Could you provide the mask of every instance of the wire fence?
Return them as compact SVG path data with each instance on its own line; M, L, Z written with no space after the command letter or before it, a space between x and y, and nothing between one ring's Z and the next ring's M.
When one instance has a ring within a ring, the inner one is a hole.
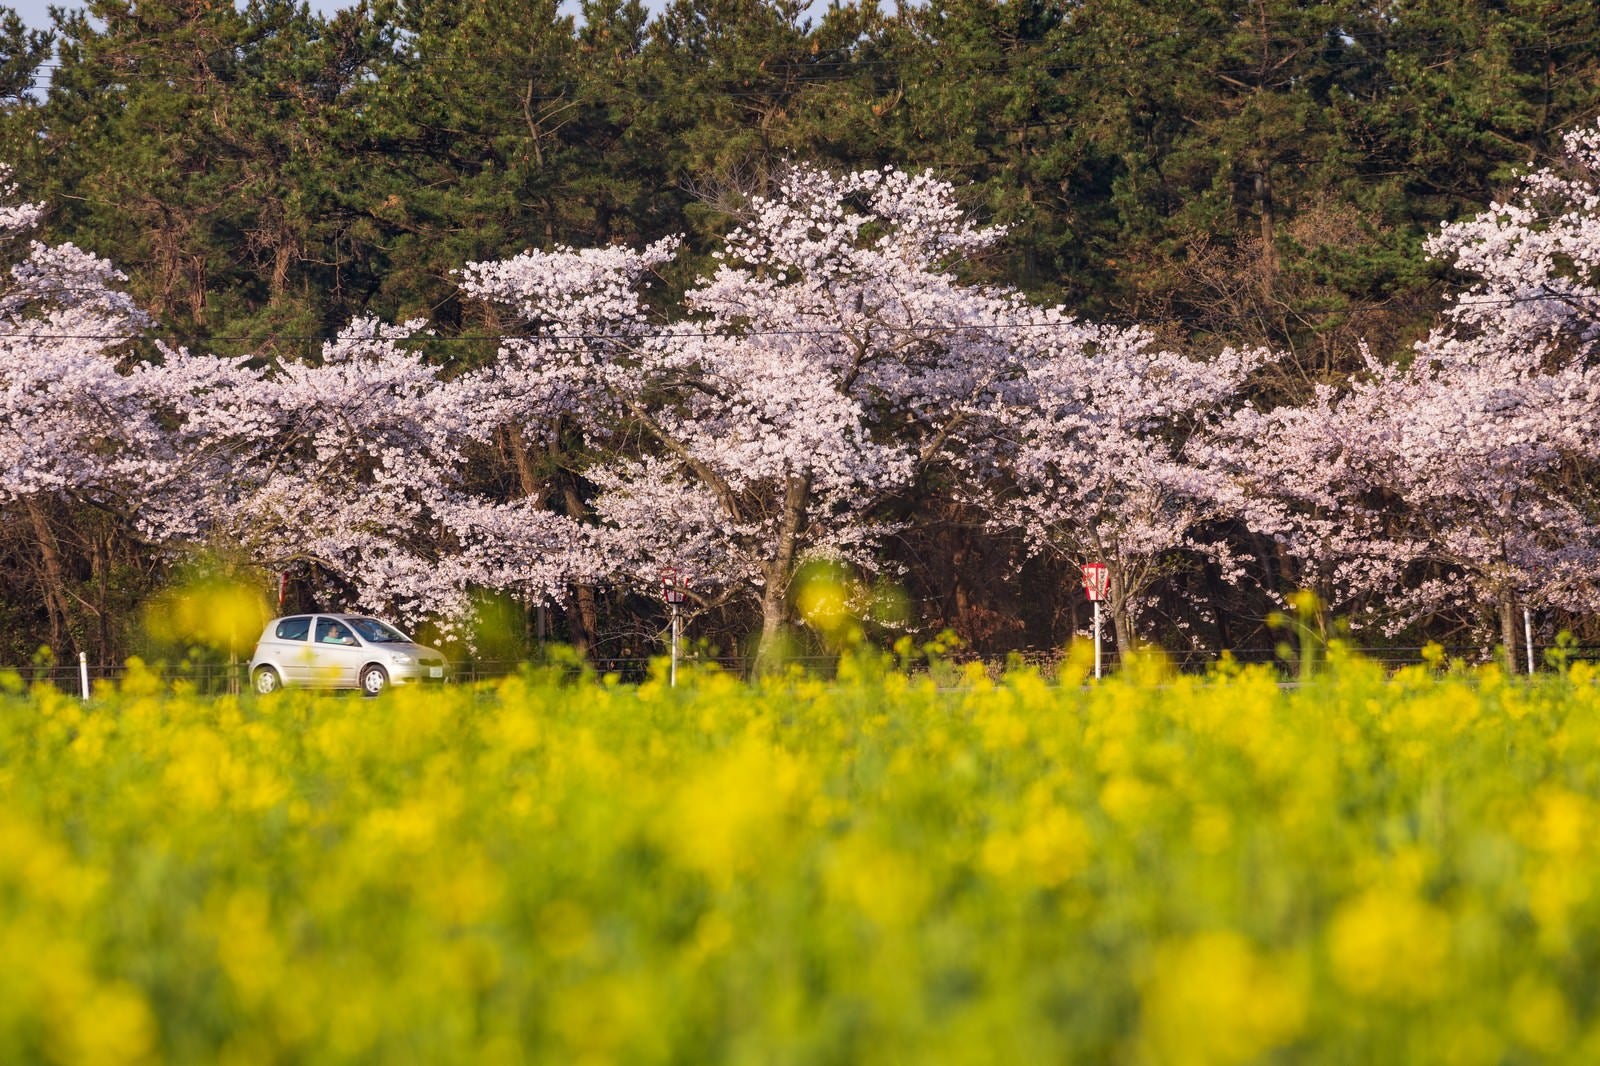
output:
M494 681L530 668L588 669L600 675L613 675L624 683L641 683L663 668L664 657L597 657L582 664L564 660L465 659L452 662L446 683L471 684ZM74 693L108 684L120 686L132 668L127 663L59 661L0 667L0 672L12 672L28 684L39 684ZM1181 673L1201 674L1215 670L1224 659L1243 665L1269 665L1279 670L1285 681L1295 679L1305 667L1297 654L1284 655L1279 647L1218 650L1161 651L1170 664ZM203 695L250 692L247 663L185 663L147 666L167 687L181 686ZM957 654L940 660L907 663L907 670L958 674L971 662L981 663L992 678L1014 668L1031 668L1049 680L1058 680L1068 659L1061 649L1024 649L999 660ZM1419 646L1391 646L1357 649L1360 656L1391 671L1437 659L1438 652ZM1563 661L1600 661L1600 648L1535 644L1531 655L1536 672L1550 669L1548 651ZM752 676L756 665L752 658L692 655L679 659L682 667L713 667L740 676ZM784 666L826 680L837 674L838 656L803 656L784 659ZM1500 652L1481 646L1443 647L1443 657L1461 663L1484 663L1498 659ZM1102 668L1110 675L1121 666L1114 649L1105 649ZM1528 670L1529 651L1518 647L1515 662L1518 673Z

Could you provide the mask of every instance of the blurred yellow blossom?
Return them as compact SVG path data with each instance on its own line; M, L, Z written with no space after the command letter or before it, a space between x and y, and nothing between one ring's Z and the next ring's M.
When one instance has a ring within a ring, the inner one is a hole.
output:
M405 689L372 700L311 693L211 698L139 664L88 702L44 684L0 683L0 958L0 1061L228 1063L387 1061L522 1063L839 1061L1242 1063L1284 1061L1589 1061L1599 1036L1581 958L1600 935L1600 696L1583 666L1531 680L1467 669L1386 672L1331 647L1325 671L1290 689L1268 668L1229 664L1206 677L1178 675L1157 658L1086 685L1075 659L1055 681L1036 668L918 667L911 639L896 660L859 647L837 681L790 670L752 684L713 670L634 686L568 668L529 668L500 683Z
M1308 1014L1306 981L1301 967L1291 959L1277 959L1259 952L1240 934L1219 930L1161 944L1155 952L1150 974L1143 985L1140 1043L1144 1061L1163 1066L1223 1066L1254 1061L1268 1051L1291 1042L1303 1029Z
M1406 1003L1425 1001L1441 995L1448 976L1447 969L1451 948L1451 923L1444 912L1405 890L1372 889L1342 904L1329 923L1328 948L1334 974L1340 985L1360 996Z
M658 822L657 831L671 850L686 863L704 873L719 887L727 887L737 874L758 870L763 855L778 846L791 827L791 817L804 810L814 784L803 763L789 754L757 742L747 742L717 757L686 782Z

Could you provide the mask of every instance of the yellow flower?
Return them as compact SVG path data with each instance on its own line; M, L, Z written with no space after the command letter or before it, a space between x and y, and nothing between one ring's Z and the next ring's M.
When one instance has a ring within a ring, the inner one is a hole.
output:
M1343 988L1362 997L1406 1003L1435 999L1444 989L1451 950L1452 923L1443 911L1407 892L1391 889L1373 889L1341 905L1330 922L1328 933L1329 956L1335 978Z
M1560 989L1546 980L1525 974L1513 984L1507 1005L1512 1030L1520 1042L1543 1055L1555 1056L1564 1050L1572 1036L1573 1020L1569 1006Z
M1147 1061L1164 1066L1222 1066L1253 1061L1268 1051L1291 1042L1304 1028L1307 1013L1306 984L1302 968L1287 960L1258 953L1240 934L1221 930L1163 944L1155 952L1152 971L1143 986L1140 1042Z
M1518 821L1515 826L1519 839L1532 848L1555 857L1569 860L1594 847L1597 829L1600 825L1600 806L1587 797L1559 787L1547 786L1536 794L1532 811Z
M1016 830L995 834L983 843L980 860L985 869L1001 880L1015 879L1023 884L1050 887L1062 884L1082 870L1088 862L1090 851L1090 835L1082 819L1071 811L1053 807L1030 818Z
M704 873L719 887L727 887L738 874L757 869L762 856L770 852L808 807L814 786L806 767L798 758L762 743L746 740L689 778L657 823L658 834L683 863Z
M850 904L881 927L905 927L913 924L923 915L930 893L930 883L913 856L903 855L888 847L857 836L851 836L840 842L831 853L825 869L825 883L831 898Z
M1124 824L1134 824L1144 818L1154 804L1158 794L1156 789L1138 778L1128 774L1119 774L1108 779L1100 793L1100 805L1112 819Z
M146 1000L135 986L122 982L90 986L80 998L56 1006L57 1018L51 1032L52 1057L65 1066L102 1066L109 1064L132 1066L154 1060L156 1048L156 1025Z
M248 1007L258 1006L278 984L285 972L285 953L273 932L269 904L265 895L258 890L245 888L230 894L210 918L218 959L242 1003Z

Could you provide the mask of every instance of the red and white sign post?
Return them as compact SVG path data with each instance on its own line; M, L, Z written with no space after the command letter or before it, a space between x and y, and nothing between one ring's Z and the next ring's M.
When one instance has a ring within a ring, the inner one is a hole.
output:
M1109 592L1110 576L1109 569L1104 563L1092 562L1081 567L1083 581L1086 593L1093 606L1094 671L1094 675L1098 680L1102 675L1101 602Z
M661 570L661 581L664 601L670 606L671 618L669 686L675 688L681 632L680 625L679 607L686 599L686 592L679 583L677 571L673 568L668 567Z

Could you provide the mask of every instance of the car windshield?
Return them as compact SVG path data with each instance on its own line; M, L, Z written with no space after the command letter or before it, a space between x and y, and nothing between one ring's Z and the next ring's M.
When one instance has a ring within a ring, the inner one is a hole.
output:
M349 618L347 623L357 631L362 638L370 643L410 643L409 638L392 626L373 618Z

